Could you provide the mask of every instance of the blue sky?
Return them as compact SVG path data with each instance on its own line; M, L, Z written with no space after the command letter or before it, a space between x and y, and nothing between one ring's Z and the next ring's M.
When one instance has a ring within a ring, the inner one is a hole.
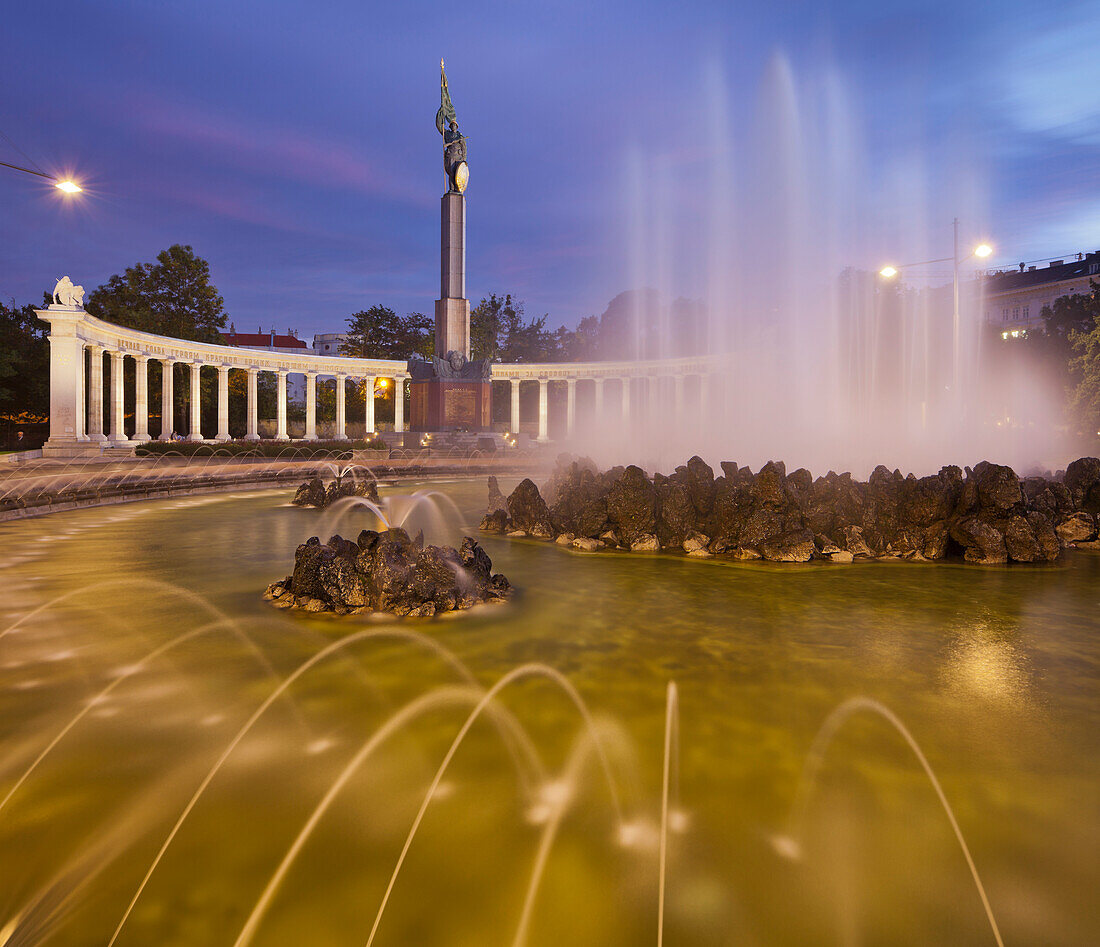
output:
M713 192L715 103L735 161L746 167L769 135L769 77L781 62L795 92L803 131L825 114L845 116L820 139L836 146L848 189L843 236L832 243L830 260L864 266L950 252L950 218L960 215L968 232L993 241L1002 264L1100 248L1100 9L1096 3L648 3L461 4L344 2L20 3L5 11L0 130L44 168L72 173L89 188L80 200L66 202L28 176L0 173L0 296L32 302L64 272L88 287L178 241L206 257L238 330L296 327L303 334L341 328L349 312L377 303L429 312L438 293L440 141L434 127L441 54L470 153L468 293L512 292L556 326L602 310L612 296L665 265L668 291L701 298L707 289L692 262L708 253L702 220ZM673 210L665 241L638 266L635 206L662 173ZM821 89L843 104L837 112L818 112ZM24 163L21 153L0 138L0 160ZM763 184L746 171L739 186L747 194ZM818 162L818 151L803 142L803 160Z

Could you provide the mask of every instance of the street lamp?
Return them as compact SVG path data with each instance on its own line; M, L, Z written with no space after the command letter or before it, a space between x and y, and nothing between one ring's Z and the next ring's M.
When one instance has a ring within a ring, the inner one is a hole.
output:
M38 171L5 162L0 162L0 166L6 167L10 169L44 178L53 182L55 187L67 194L74 194L83 192L83 188L70 179L61 180L54 176Z
M891 265L886 265L879 271L879 275L886 279L893 279L901 269L938 263L953 262L953 358L952 387L958 387L960 318L959 295L959 270L961 263L974 257L987 258L993 253L993 248L985 242L978 245L965 257L960 257L959 244L959 221L957 217L953 221L953 256L915 263Z

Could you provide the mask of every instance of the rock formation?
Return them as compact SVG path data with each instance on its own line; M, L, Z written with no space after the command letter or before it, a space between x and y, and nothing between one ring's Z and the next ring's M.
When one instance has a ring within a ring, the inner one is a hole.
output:
M316 477L300 486L291 502L298 506L323 508L344 497L357 496L366 498L378 502L377 481L372 477L361 479L339 476L326 487L321 479Z
M956 556L975 564L1056 561L1065 545L1096 543L1100 502L1100 459L1084 457L1070 464L1061 478L1029 477L1022 481L1010 467L984 462L964 471L952 465L922 479L878 466L865 483L834 471L816 479L804 468L788 474L783 463L772 461L755 473L732 462L722 462L720 477L698 456L671 474L649 476L637 465L600 471L591 460L562 456L542 492L531 479L523 480L503 505L490 494L490 508L481 525L481 530L548 539L590 552L611 547L635 551L680 550L694 557L724 556L732 559L804 562L815 558L847 563L857 559L903 559L928 562Z
M331 611L341 614L383 611L402 616L430 616L451 610L466 609L482 602L503 600L512 592L509 582L502 574L493 574L491 559L473 538L465 538L460 549L424 544L422 536L413 541L403 529L397 528L381 532L363 530L354 543L335 534L325 545L315 536L296 548L294 574L268 587L264 596L280 608L296 607L313 612Z

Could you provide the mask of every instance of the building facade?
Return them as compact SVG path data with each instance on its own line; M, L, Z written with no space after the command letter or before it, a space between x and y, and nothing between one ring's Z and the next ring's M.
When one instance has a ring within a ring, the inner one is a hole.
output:
M1049 306L1060 297L1078 294L1087 294L1090 290L1090 279L1100 280L1100 250L1087 253L1078 253L1075 261L1055 260L1043 266L1027 266L1020 264L1019 269L992 273L981 280L986 322L997 329L1005 340L1021 337L1031 330L1043 327L1041 313L1044 306Z

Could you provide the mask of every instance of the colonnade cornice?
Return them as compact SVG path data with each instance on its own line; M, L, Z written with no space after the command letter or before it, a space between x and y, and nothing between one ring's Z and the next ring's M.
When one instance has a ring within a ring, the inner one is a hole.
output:
M51 335L75 337L84 344L131 356L222 368L357 378L371 375L407 379L409 375L406 361L278 353L266 350L180 340L112 324L81 310L53 306L37 312L40 318L51 323ZM682 376L707 374L721 369L720 356L696 356L690 357L633 361L601 361L556 363L493 363L492 379L505 381L569 381Z

